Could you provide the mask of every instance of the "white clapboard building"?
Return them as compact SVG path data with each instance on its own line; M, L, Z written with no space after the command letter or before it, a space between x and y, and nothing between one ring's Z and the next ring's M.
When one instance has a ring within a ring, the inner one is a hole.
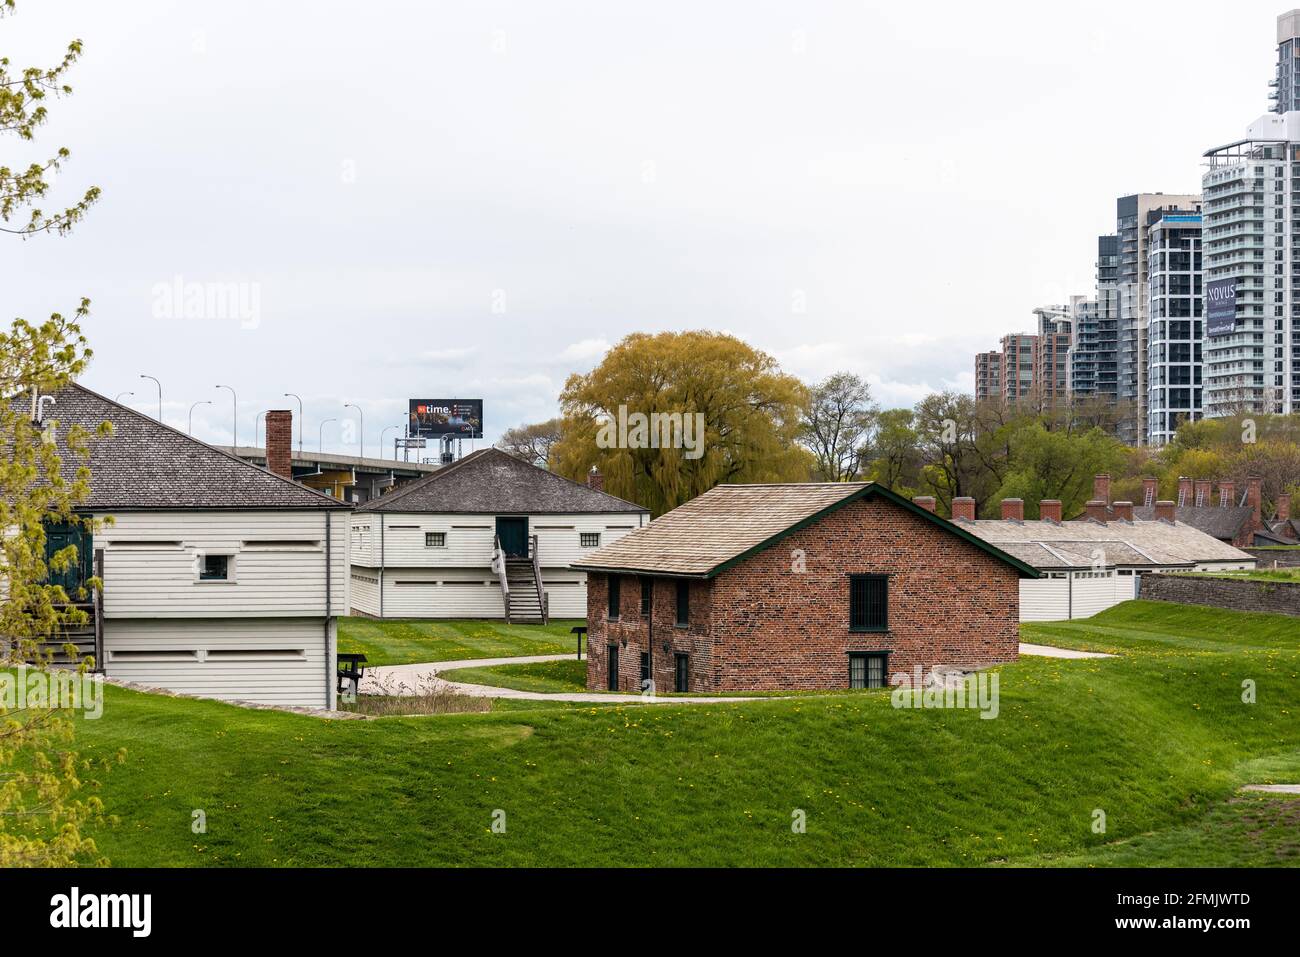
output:
M65 526L49 528L49 549L75 541L85 561L72 578L99 572L103 579L102 603L94 611L96 665L109 676L186 693L269 704L333 708L335 691L336 616L348 612L348 505L219 450L75 384L55 394L43 417L61 443L74 423L93 432L103 421L112 424L112 436L94 440L89 464L91 496L82 508L103 522L92 535ZM276 429L288 430L289 413L277 413ZM280 438L287 470L288 435ZM63 447L65 471L74 465Z
M586 554L650 522L647 509L601 491L598 472L581 485L491 447L471 454L433 474L407 484L357 509L352 516L351 559L351 605L356 613L380 618L488 618L523 623L554 618L583 618L586 614L586 575L569 567Z

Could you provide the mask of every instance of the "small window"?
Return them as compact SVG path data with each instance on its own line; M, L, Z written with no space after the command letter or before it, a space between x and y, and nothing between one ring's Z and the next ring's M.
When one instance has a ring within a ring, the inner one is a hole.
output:
M208 554L202 556L200 565L199 576L200 581L227 581L229 576L229 555L214 555Z
M686 580L677 580L676 585L676 627L688 627L690 622L690 582Z
M674 691L680 693L689 692L689 655L685 653L676 653L674 657Z
M650 656L649 652L642 652L640 655L640 673L641 687L644 691L648 686L648 683L651 679L651 671Z
M887 575L868 574L864 575L850 575L850 631L863 632L886 631L888 627L888 579Z
M849 653L849 689L885 688L885 679L887 655L883 653Z
M607 615L610 620L617 620L620 616L620 578L616 575L610 575L608 578L608 604Z
M582 532L580 535L580 546L584 548L592 548L599 547L601 535L597 532Z
M425 543L426 547L446 547L446 532L425 532Z
M649 618L651 609L651 602L653 591L653 578L644 575L640 580L641 585L640 602L640 613L643 618Z

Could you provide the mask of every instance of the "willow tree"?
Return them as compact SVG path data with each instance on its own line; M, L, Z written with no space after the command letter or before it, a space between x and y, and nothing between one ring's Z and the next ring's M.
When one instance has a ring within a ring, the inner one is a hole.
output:
M614 346L590 374L570 376L561 395L564 434L553 450L556 472L579 481L594 467L603 472L606 491L642 505L658 516L721 483L807 481L812 457L798 442L809 394L800 381L782 372L773 358L734 337L706 331L630 335Z
M68 627L84 623L88 615L74 603L86 600L99 583L92 578L73 596L50 578L79 562L75 544L47 554L45 529L48 522L85 523L77 510L89 496L88 443L94 438L81 428L60 429L56 417L38 422L46 406L41 397L61 389L83 370L91 355L80 327L89 305L84 299L70 318L56 313L40 324L18 319L0 333L0 442L7 451L0 472L0 665L8 669L21 664L30 671L0 673L0 867L92 863L101 861L87 829L104 815L99 798L84 796L88 765L71 748L74 724L51 690L49 645ZM0 164L0 230L25 237L41 233L66 234L99 194L91 188L79 202L51 214L39 207L49 188L48 177L69 155L61 148L45 162L16 171ZM0 57L0 132L30 140L47 117L46 99L71 91L62 78L82 50L76 40L56 67L12 70L8 57ZM13 0L0 0L0 17L13 11Z

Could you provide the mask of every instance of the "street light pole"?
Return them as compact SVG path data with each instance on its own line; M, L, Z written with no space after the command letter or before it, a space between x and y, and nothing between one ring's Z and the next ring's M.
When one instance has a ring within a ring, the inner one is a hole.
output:
M238 447L237 434L237 396L233 387L219 384L213 387L220 389L228 389L232 394L232 447Z
M255 447L259 447L261 422L264 416L268 413L266 409L261 412L259 412L255 418Z
M115 403L119 403L123 396L133 396L135 393L132 391L127 391L118 394L114 400Z
M334 418L330 418L322 421L320 424L318 436L318 452L323 452L323 431L324 425L338 420Z
M359 457L364 459L364 415L362 409L357 405L350 403L345 403L344 408L353 408L357 410L359 417L359 430L358 434L359 446Z
M193 435L192 428L193 410L199 405L206 404L213 404L211 400L202 400L192 404L189 411L188 428L188 433L191 437Z
M398 429L403 426L399 424L386 427L381 431L381 436L379 446L379 457L384 458L384 437L387 431L394 429ZM396 461L396 448L395 446L394 461Z
M156 378L149 375L141 374L139 378L152 380L156 384L158 393L158 420L161 424L163 420L162 411L162 389L160 381Z
M303 405L302 400L298 395L290 393L284 393L284 397L291 397L297 399L299 412L298 423L298 446L299 456L301 457L303 450Z

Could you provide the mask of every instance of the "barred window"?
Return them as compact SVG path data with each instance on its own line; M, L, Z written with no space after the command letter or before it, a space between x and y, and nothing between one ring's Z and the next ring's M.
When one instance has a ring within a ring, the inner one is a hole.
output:
M884 631L888 629L888 576L877 574L850 574L850 596L849 623L850 631Z
M620 618L620 578L616 575L608 575L608 607L607 614L609 619L614 620Z
M582 532L580 535L580 547L587 548L599 547L601 537L599 532L594 533Z
M446 532L425 532L425 543L426 547L445 547L446 543Z

